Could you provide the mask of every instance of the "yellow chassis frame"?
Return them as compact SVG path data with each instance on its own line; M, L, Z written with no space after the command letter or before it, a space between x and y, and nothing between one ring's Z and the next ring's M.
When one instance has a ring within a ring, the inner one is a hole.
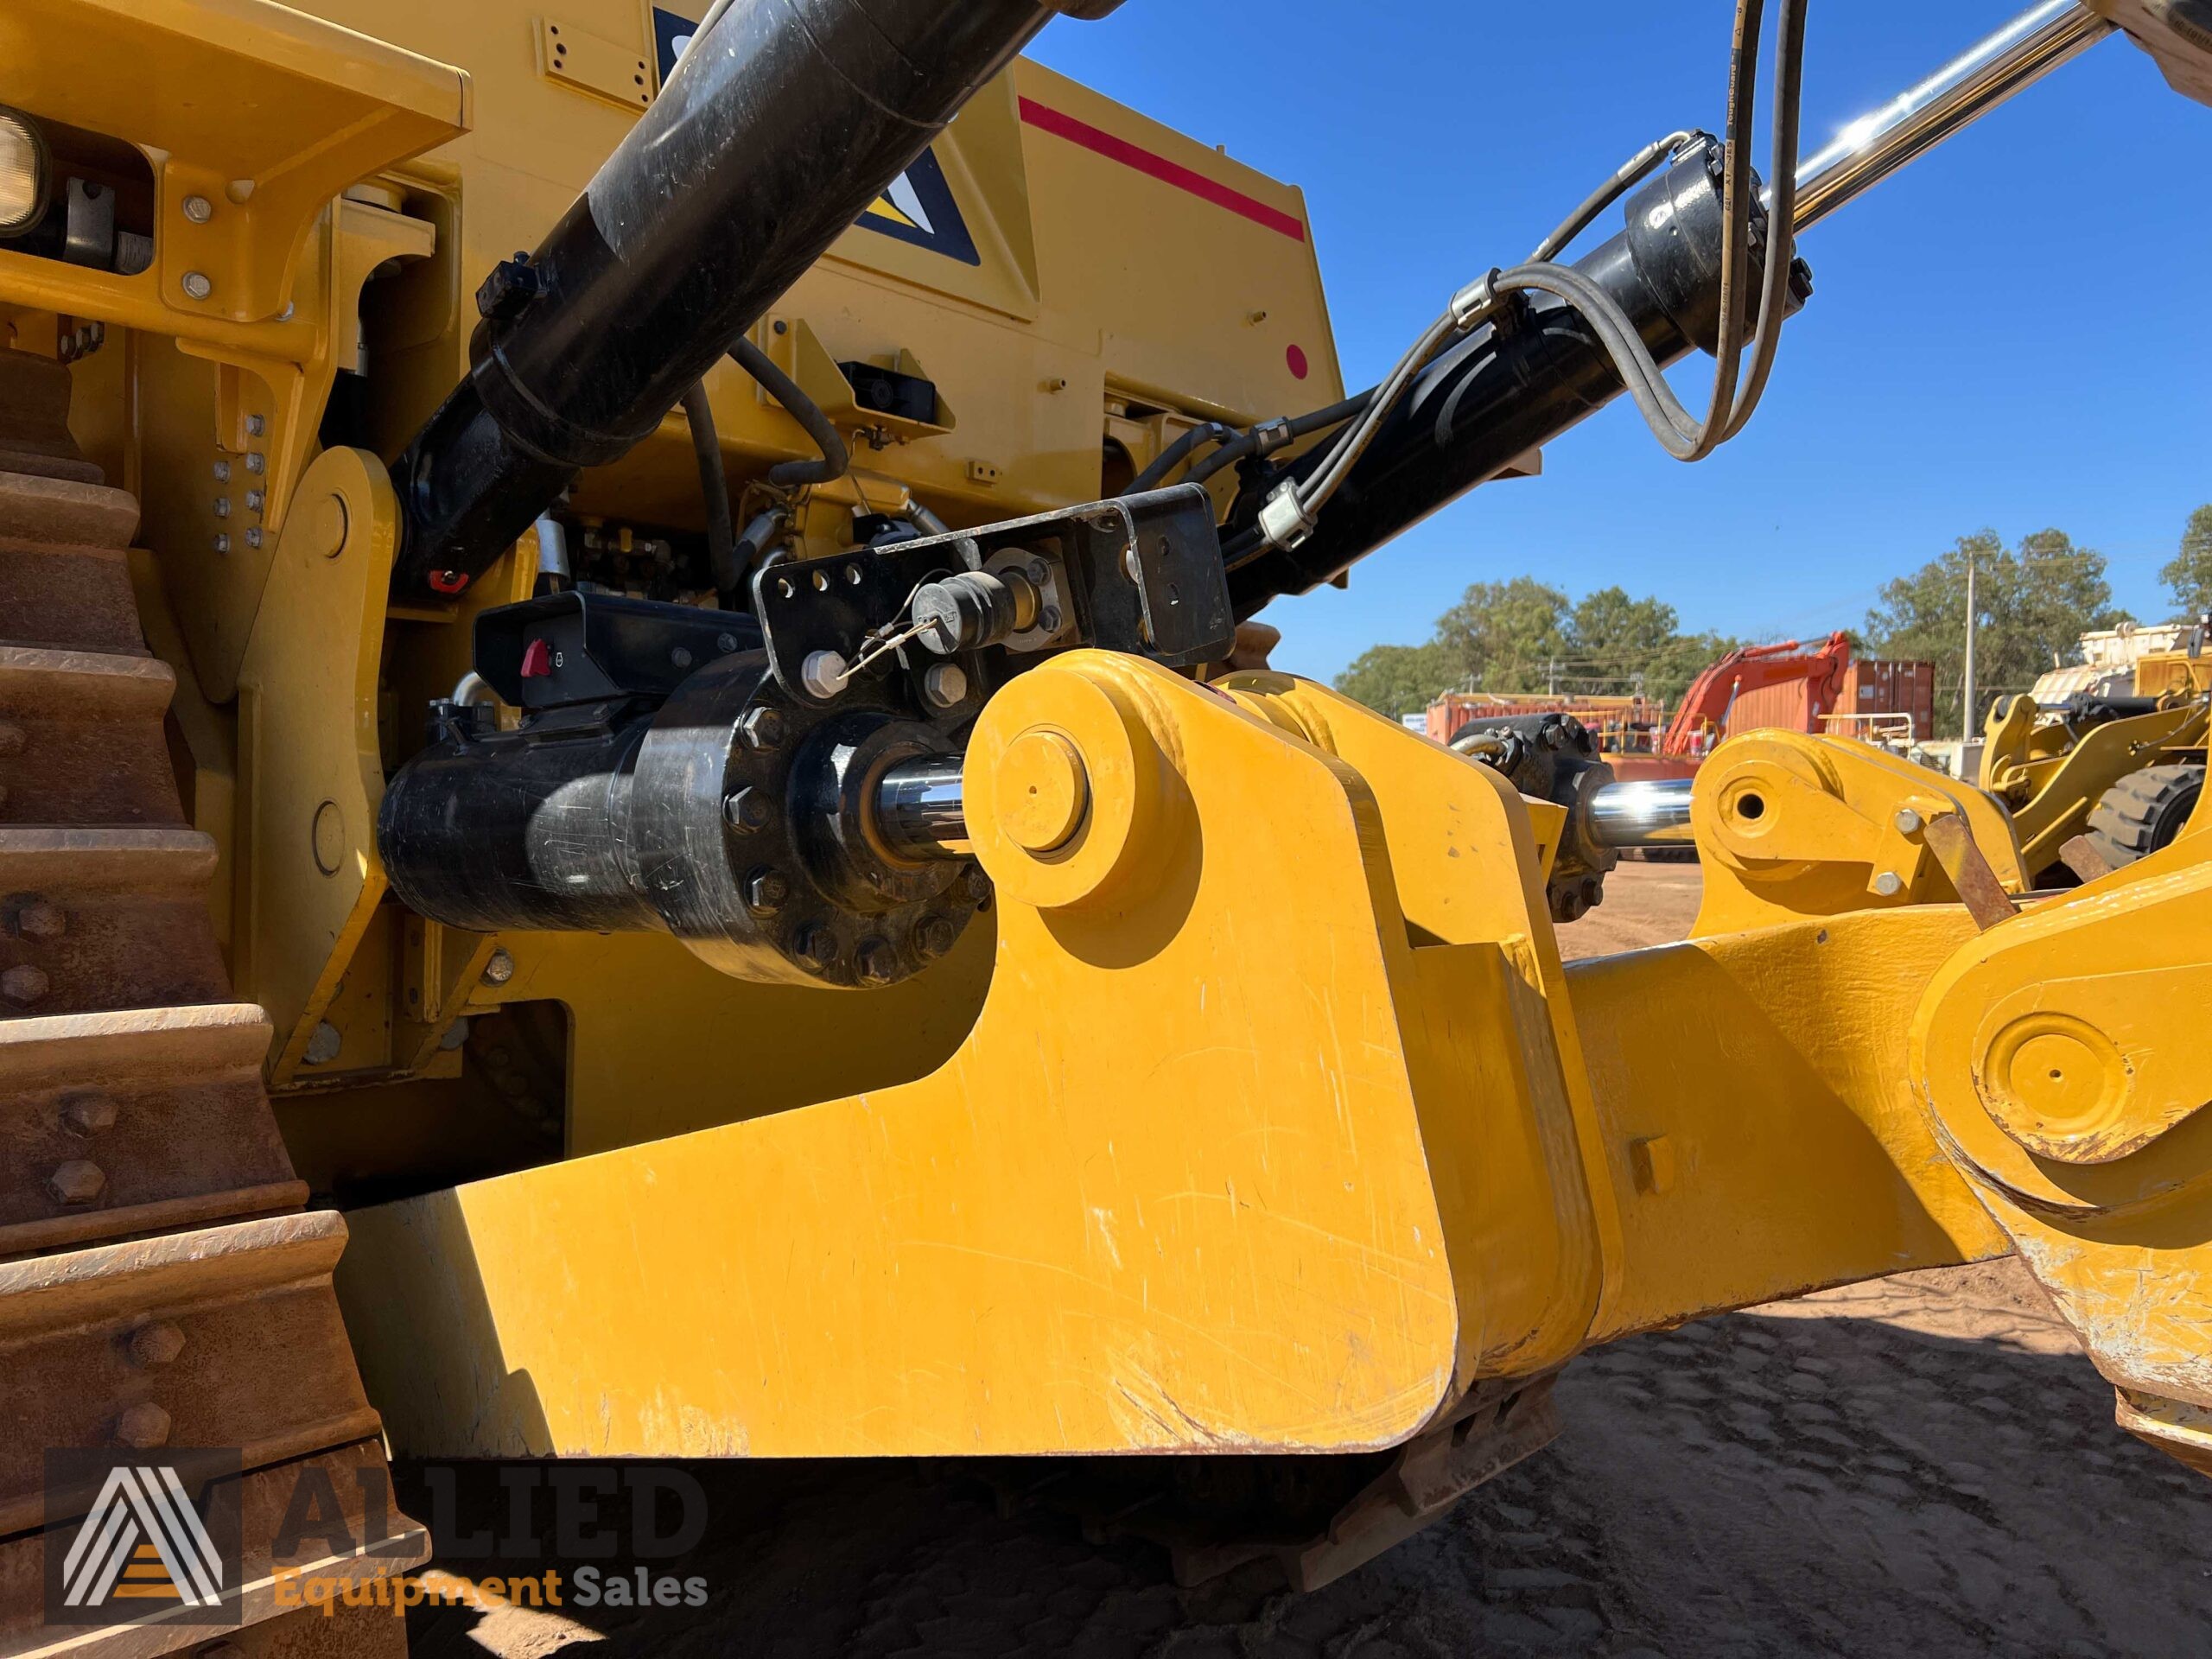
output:
M340 1282L372 1388L397 1446L429 1454L785 1456L1364 1449L1395 1446L1452 1417L1478 1384L1544 1375L1594 1343L1823 1285L2021 1249L2119 1388L2127 1425L2202 1460L2212 1414L2208 1356L2212 1065L2200 1022L2212 981L2212 836L2199 834L2106 881L2018 910L2018 853L1986 801L1861 744L1770 735L1726 747L1700 776L1696 813L1717 923L1753 920L1681 944L1563 969L1541 893L1556 810L1516 797L1491 772L1312 684L1262 674L1204 687L1135 661L1082 652L1024 675L987 709L966 762L971 830L999 893L997 957L982 1015L950 1060L915 1082L359 1211ZM1042 857L1020 844L1020 737L1044 729L1079 755L1089 810L1073 842Z

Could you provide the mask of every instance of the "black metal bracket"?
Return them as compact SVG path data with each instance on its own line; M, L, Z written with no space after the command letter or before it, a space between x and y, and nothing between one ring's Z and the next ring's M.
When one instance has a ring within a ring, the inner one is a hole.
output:
M1084 645L1138 656L1173 667L1190 667L1226 659L1233 645L1235 626L1211 499L1200 486L1184 485L944 535L893 543L829 557L778 563L754 576L753 603L776 678L794 697L806 698L804 664L818 652L832 652L849 664L862 653L870 639L897 626L918 588L935 577L981 568L1001 550L1016 549L1056 562L1068 580L1073 633L1063 645Z

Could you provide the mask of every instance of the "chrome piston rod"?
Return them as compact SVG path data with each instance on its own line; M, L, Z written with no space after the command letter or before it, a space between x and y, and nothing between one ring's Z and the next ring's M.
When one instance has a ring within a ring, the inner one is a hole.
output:
M1988 36L1887 105L1847 124L1831 143L1800 163L1796 228L1801 232L2104 39L2115 27L2078 0L2046 0Z
M875 793L876 829L893 854L917 861L969 857L972 846L964 814L961 756L923 757L890 768L879 781ZM1590 832L1598 843L1615 849L1690 843L1690 780L1623 781L1599 788L1590 798Z

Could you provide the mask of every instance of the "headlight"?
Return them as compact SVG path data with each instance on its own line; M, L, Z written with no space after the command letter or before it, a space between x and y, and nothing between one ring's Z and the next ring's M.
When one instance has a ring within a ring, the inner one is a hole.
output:
M48 151L38 130L28 117L0 105L0 236L12 235L33 226L44 215L49 183Z

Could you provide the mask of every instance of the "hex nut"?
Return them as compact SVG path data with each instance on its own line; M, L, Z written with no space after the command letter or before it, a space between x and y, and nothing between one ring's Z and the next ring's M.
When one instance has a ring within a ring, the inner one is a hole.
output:
M791 885L784 874L772 869L764 869L753 874L747 881L746 893L747 906L752 911L763 915L773 915L789 899Z
M768 804L763 790L748 786L739 789L726 798L723 806L723 815L726 824L738 833L747 834L755 832L766 826L769 819Z
M512 981L517 970L516 960L507 950L502 948L495 950L488 959L480 976L483 983L494 988L504 986Z
M856 969L859 980L862 984L879 987L891 984L898 976L899 964L895 952L888 944L880 940L870 940L863 943L856 954Z
M118 1119L118 1108L112 1097L100 1091L89 1090L73 1093L64 1099L62 1118L67 1126L76 1134L87 1135L104 1131L112 1127Z
M51 988L49 976L42 970L30 964L19 964L0 974L0 997L19 1007L30 1007L43 999Z
M129 1408L119 1415L115 1436L124 1446L140 1450L155 1448L166 1444L171 1429L171 1417L166 1410L150 1402L143 1402Z
M89 1204L99 1197L106 1186L106 1175L99 1166L87 1160L72 1160L60 1164L48 1179L48 1189L57 1202L72 1205Z
M746 746L755 751L772 750L783 741L785 734L785 722L780 712L775 709L762 707L749 710L739 722L739 732Z
M130 1338L129 1346L130 1357L134 1363L143 1369L154 1369L171 1363L176 1359L185 1345L186 1338L180 1327L170 1321L156 1321L141 1327Z
M21 905L13 917L13 930L19 937L48 944L61 938L67 932L67 922L66 913L60 906L47 900L33 899Z
M1877 875L1873 883L1873 889L1877 894L1885 898L1896 896L1903 890L1904 883L1900 876L1893 872L1885 871Z
M207 197L196 194L187 196L182 201L181 207L185 218L194 224L205 225L213 218L213 206Z
M1908 836L1917 834L1924 828L1924 822L1920 813L1910 808L1904 808L1897 813L1895 820L1896 829L1902 834Z

